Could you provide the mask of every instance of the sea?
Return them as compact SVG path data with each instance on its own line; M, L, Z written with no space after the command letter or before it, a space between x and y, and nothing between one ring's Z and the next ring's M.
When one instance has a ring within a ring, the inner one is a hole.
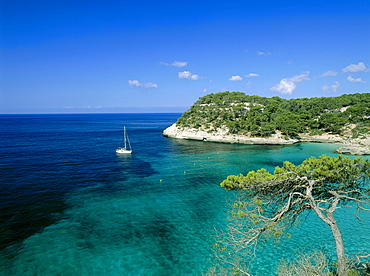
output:
M272 170L286 160L298 164L308 157L322 155L337 156L335 150L340 146L334 144L304 143L284 146L276 145L240 145L184 140L163 137L162 131L175 122L182 114L36 114L30 115L0 115L0 275L39 276L77 276L204 275L213 263L213 248L216 229L221 230L227 226L228 211L236 193L226 191L218 185L230 174L245 174L249 171L264 168ZM334 262L335 248L330 229L314 215L308 213L291 232L291 238L284 238L278 243L267 243L257 255L252 267L253 275L276 275L276 267L282 259L292 259L299 252L309 252L315 249L324 250ZM339 226L342 232L347 254L351 256L359 252L368 252L370 247L370 212L360 212L361 221L355 217L353 207L335 211ZM133 150L132 155L116 154L115 149L122 146L122 130L125 125Z

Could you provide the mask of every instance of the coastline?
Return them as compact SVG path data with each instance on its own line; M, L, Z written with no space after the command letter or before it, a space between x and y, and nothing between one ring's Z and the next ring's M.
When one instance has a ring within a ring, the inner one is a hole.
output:
M357 155L370 155L370 137L363 139L351 139L351 137L328 134L309 136L310 135L300 134L294 138L287 138L280 133L273 134L272 136L267 138L263 137L252 137L244 135L228 134L228 128L221 128L214 132L209 132L192 128L179 128L175 123L163 131L163 136L171 138L204 141L211 142L244 144L267 145L287 145L302 142L331 143L339 144L344 146L337 149L337 152L344 154Z

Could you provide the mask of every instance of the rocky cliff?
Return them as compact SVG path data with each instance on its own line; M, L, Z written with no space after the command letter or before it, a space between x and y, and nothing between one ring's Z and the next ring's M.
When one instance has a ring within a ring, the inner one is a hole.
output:
M338 143L353 147L343 149L343 153L367 154L369 146L370 128L370 93L344 95L337 97L309 98L285 100L278 97L267 98L256 96L249 96L239 92L221 92L223 93L210 94L200 98L178 119L176 123L164 130L164 136L175 138L213 142L249 144L291 144L303 142ZM364 150L358 150L360 146Z
M370 155L370 136L364 139L351 139L350 137L337 135L331 135L326 133L322 135L315 135L311 136L303 134L299 134L293 138L288 138L279 132L268 137L252 137L244 135L229 134L227 128L221 128L216 131L211 133L193 128L186 128L178 127L175 123L163 131L163 135L166 137L181 139L194 140L209 142L231 143L242 144L271 145L285 145L303 142L332 143L341 144L344 146L337 149L338 152L343 154L360 155Z

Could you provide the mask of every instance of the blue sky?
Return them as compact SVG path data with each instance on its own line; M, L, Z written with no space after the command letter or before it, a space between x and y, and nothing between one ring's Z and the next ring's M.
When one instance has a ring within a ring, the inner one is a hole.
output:
M370 92L370 0L302 1L283 0L239 1L192 1L140 1L93 1L68 0L52 1L18 1L0 0L0 113L116 112L182 112L188 109L198 98L207 94L225 91L240 91L248 94L268 97L277 96L288 99L293 98L335 96L345 94Z

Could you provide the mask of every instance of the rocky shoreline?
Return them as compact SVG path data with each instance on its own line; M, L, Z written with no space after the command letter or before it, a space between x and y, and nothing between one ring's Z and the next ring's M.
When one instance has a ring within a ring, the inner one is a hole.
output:
M325 134L312 136L301 134L294 138L287 139L285 136L280 133L275 134L268 138L260 137L251 137L242 135L228 134L228 129L224 128L219 129L215 132L209 132L192 128L178 128L175 123L163 131L163 135L166 137L181 139L226 143L250 144L263 145L287 145L302 142L334 143L343 145L344 146L337 149L337 152L344 154L359 155L370 155L370 137L363 139L352 139L342 136Z

